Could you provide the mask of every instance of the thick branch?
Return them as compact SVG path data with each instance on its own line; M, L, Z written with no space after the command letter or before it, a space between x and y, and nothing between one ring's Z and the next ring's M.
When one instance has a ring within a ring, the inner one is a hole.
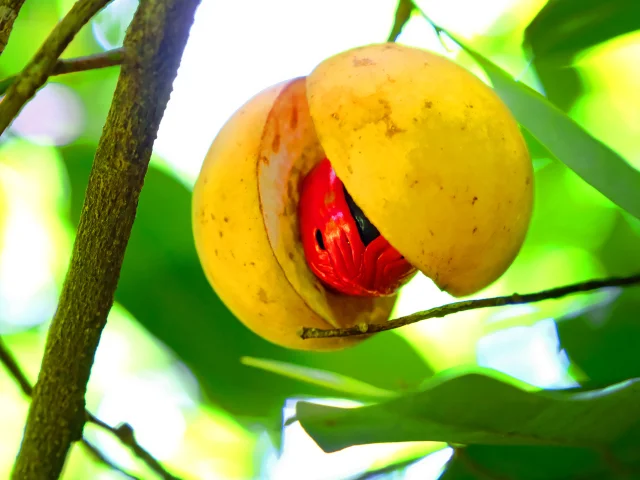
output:
M6 46L15 21L25 0L0 0L0 55L2 54Z
M114 97L98 147L90 176L69 269L63 287L58 307L49 330L38 381L35 387L22 444L13 473L15 480L55 479L59 477L71 443L80 439L85 419L84 397L95 353L112 304L126 248L136 213L138 200L161 119L165 110L199 0L141 0L124 41L125 55Z
M57 61L50 75L51 76L104 68L120 65L124 56L124 49L118 48L96 54L87 56L68 59L61 59ZM12 84L16 82L17 76L11 76L0 81L0 95L3 95Z
M336 329L322 329L303 327L300 332L300 337L304 339L313 338L321 338L366 335L398 328L428 319L442 317L464 311L475 309L532 303L546 300L559 298L573 294L587 292L606 287L619 287L640 284L640 273L627 277L614 277L605 279L589 281L551 289L535 293L521 295L517 294L505 296L456 302L388 321L382 324L363 324L348 328Z
M36 54L18 76L15 82L8 88L5 96L0 103L0 136L4 132L26 103L46 81L53 70L60 56L80 29L111 0L78 0L72 7L67 15L57 24Z

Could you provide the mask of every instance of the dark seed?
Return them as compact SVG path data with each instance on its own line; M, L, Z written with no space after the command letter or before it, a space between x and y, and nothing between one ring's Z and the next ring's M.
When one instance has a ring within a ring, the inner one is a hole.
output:
M320 247L321 250L325 250L325 246L323 240L320 230L316 230L315 233L315 237L319 247Z
M344 195L351 214L355 221L358 229L359 235L364 245L367 246L381 234L378 230L368 219L354 201L343 185Z

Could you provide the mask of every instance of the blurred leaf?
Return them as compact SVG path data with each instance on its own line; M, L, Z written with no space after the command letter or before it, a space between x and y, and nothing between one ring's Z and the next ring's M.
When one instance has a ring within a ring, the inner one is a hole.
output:
M640 423L640 379L624 382L603 390L580 393L529 391L510 383L522 384L514 379L485 369L486 374L470 373L455 376L448 374L435 376L423 391L374 405L348 409L298 402L296 415L302 426L325 452L332 452L354 445L377 443L415 441L440 441L459 444L534 445L550 444L568 446L603 445L619 439L634 423ZM640 438L636 438L636 446L640 446Z
M635 377L640 377L640 323L639 319L640 305L640 287L632 287L615 293L610 300L579 314L557 322L557 328L561 346L566 352L570 360L580 368L589 378L587 385L605 385Z
M376 387L347 376L331 372L302 366L280 361L250 357L242 357L241 362L246 365L258 368L291 378L341 392L351 396L362 398L373 397L371 398L384 399L391 398L397 396L394 392Z
M559 160L563 162L583 179L619 206L640 219L640 172L634 168L624 159L603 143L590 135L577 123L537 92L526 85L515 80L502 69L478 53L461 44L466 51L481 65L491 80L495 90L510 109L517 120L547 149Z
M623 275L631 274L640 270L640 250L637 245L640 245L640 220L622 212L618 212L617 218L610 235L600 249L599 256L602 262L608 271Z
M487 478L477 475L479 471L494 478L505 478L523 480L565 480L570 479L591 480L598 480L617 479L621 477L617 471L605 462L601 453L584 448L537 446L503 446L473 445L463 449L459 449L448 464L445 472L438 480L468 480L482 478Z
M202 271L194 246L191 227L191 193L186 187L164 172L152 167L148 172L140 198L138 212L125 258L115 298L142 324L154 335L172 349L194 372L209 399L237 417L260 421L273 427L281 421L281 410L286 398L300 395L319 396L335 396L335 390L274 374L269 374L241 363L242 356L267 358L330 371L353 377L381 389L400 390L414 387L431 374L431 370L405 340L396 335L377 336L345 351L329 353L313 353L288 350L269 343L251 332L232 315L210 287ZM69 174L72 192L71 201L71 218L76 226L81 209L95 147L91 145L74 145L61 149Z
M634 0L550 0L529 25L525 31L525 45L529 47L536 58L544 57L548 58L559 57L564 59L574 57L583 50L604 42L621 35L640 29L640 1Z

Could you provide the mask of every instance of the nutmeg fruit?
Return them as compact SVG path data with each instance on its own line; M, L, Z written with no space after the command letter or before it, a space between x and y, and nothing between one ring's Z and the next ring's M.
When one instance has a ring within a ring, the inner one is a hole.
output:
M301 326L328 328L387 321L396 299L395 290L419 270L454 297L475 293L498 279L513 262L525 238L531 216L533 197L533 170L528 150L515 119L493 90L457 63L425 50L389 43L370 45L345 51L323 61L307 76L285 81L255 95L229 119L215 138L204 161L193 191L193 229L197 251L207 278L223 302L249 328L267 340L285 347L309 350L333 350L356 344L364 337L301 340L297 334Z

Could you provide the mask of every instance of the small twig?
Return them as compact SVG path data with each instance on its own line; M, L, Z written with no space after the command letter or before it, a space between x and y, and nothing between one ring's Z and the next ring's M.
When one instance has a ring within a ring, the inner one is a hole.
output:
M396 9L394 23L391 31L388 37L388 42L395 42L397 38L401 33L404 27L409 20L412 14L415 9L415 6L412 0L398 0L398 4Z
M116 471L122 474L126 477L131 480L143 480L139 477L134 475L120 467L116 465L107 458L97 447L87 440L84 437L81 441L83 445L87 451L95 460Z
M57 61L50 75L52 76L105 68L120 65L124 56L124 52L123 48L117 48L105 52L81 57L66 59L61 59ZM17 74L0 80L0 95L3 95L12 84L16 81Z
M157 473L165 480L179 480L179 478L172 475L164 469L164 468L152 455L139 445L135 438L134 431L130 425L125 422L116 428L111 430L123 444L127 445L135 454L139 458L143 460L153 471Z
M604 279L587 281L534 293L520 295L516 293L512 295L456 302L419 312L392 320L382 324L360 324L353 327L334 329L322 329L303 327L299 334L302 339L337 337L360 335L366 335L398 328L412 324L423 320L442 317L456 313L475 309L532 303L546 300L559 298L573 294L587 292L606 287L623 287L640 283L640 273L626 277L613 277Z
M4 132L26 103L46 81L51 74L60 56L80 29L97 13L112 0L78 0L72 7L69 12L56 26L35 55L7 90L6 94L0 103L0 136Z
M25 0L0 0L0 55L2 54L6 46L15 21Z
M127 423L115 428L111 426L98 418L87 410L85 412L87 421L108 432L115 436L122 444L130 449L132 453L144 462L148 467L165 480L178 480L178 478L169 473L158 460L157 460L137 442L132 428ZM33 388L17 361L5 344L0 335L0 363L4 365L26 396L31 397L33 392ZM137 478L125 472L120 468L114 465L85 438L82 438L82 442L98 460L134 479Z
M29 397L32 395L33 389L29 381L24 373L11 353L5 345L1 337L0 338L0 361L7 369L19 385L24 394Z

